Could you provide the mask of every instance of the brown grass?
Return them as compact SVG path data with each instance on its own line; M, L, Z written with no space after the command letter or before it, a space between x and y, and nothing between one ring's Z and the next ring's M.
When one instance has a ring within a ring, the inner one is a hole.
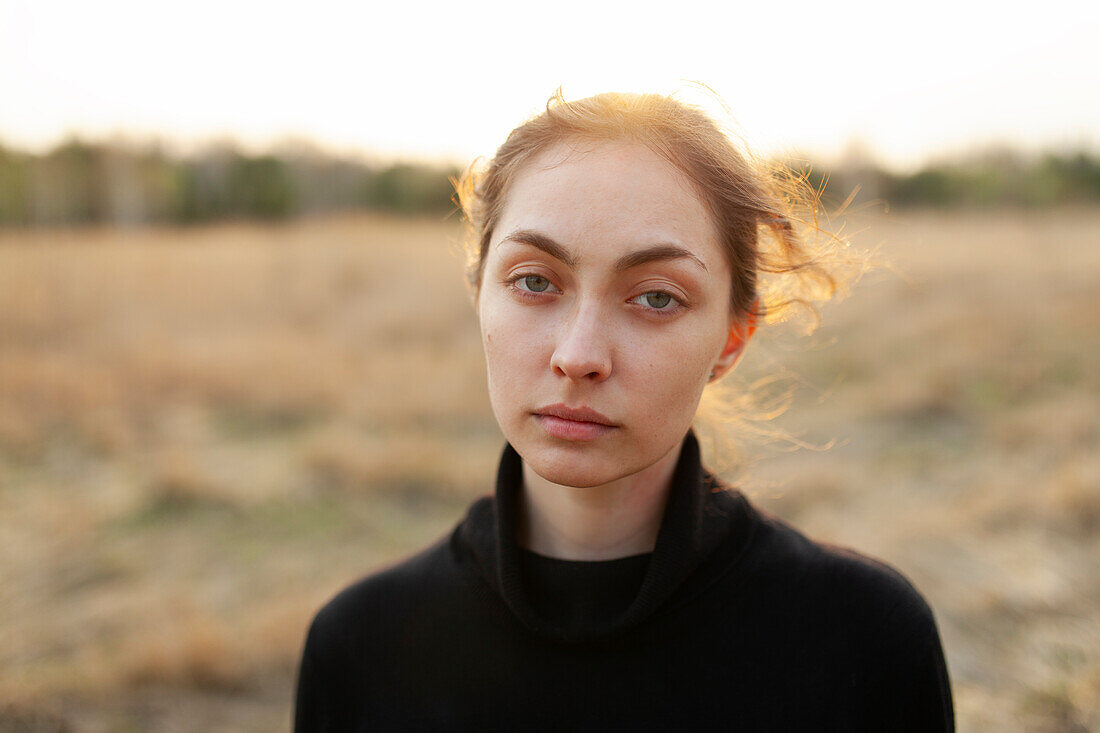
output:
M264 730L285 726L292 699L293 669L310 613L340 586L423 545L454 525L471 497L488 489L502 441L488 408L477 328L451 246L460 234L456 223L349 217L275 227L240 224L181 230L61 230L0 233L0 637L0 729L140 730L213 729ZM782 332L761 334L740 368L746 382L779 372L795 391L794 405L777 424L819 450L789 451L786 443L747 442L741 447L756 459L732 474L760 502L816 536L881 556L907 573L932 601L945 640L962 730L1077 730L1100 727L1100 374L1099 211L912 215L849 222L863 246L878 246L899 272L873 272L850 299L824 310L824 326L809 339Z

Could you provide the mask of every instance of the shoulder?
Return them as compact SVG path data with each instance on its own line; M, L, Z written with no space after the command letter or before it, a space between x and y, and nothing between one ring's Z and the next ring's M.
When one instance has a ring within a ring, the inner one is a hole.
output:
M845 680L859 693L869 720L896 722L885 727L895 730L953 731L952 699L946 663L933 611L916 586L896 568L879 559L842 546L813 540L783 521L754 507L753 540L744 562L747 585L741 588L763 629L770 623L784 632L780 636L799 658L807 659Z
M307 649L337 649L358 648L385 639L396 623L422 614L425 606L434 598L439 602L446 593L447 587L457 585L458 569L451 546L451 536L447 535L414 555L369 574L339 591L318 610L311 623L307 639Z
M306 637L298 671L294 730L351 730L365 690L384 686L384 668L398 656L407 619L417 617L407 609L427 605L417 600L428 590L424 587L446 577L451 562L446 537L410 558L367 576L341 590L314 615Z
M843 627L854 628L883 642L885 636L899 643L938 638L932 611L927 601L910 579L893 566L879 559L843 546L813 540L779 518L754 508L757 518L750 564L750 571L756 583L772 589L786 600L808 612L814 612L828 622L843 622Z

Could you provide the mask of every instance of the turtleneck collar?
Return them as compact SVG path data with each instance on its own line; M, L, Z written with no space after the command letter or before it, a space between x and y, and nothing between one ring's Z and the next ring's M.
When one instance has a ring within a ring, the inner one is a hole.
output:
M531 601L524 589L520 548L517 541L517 508L522 488L522 459L509 443L505 445L498 472L495 495L474 502L460 528L459 537L473 555L483 577L529 630L563 642L581 642L618 636L639 625L662 608L706 585L707 581L738 558L751 542L750 508L741 494L729 488L702 467L697 439L691 431L686 436L676 468L654 550L636 597L618 617L591 624L569 624L547 618Z

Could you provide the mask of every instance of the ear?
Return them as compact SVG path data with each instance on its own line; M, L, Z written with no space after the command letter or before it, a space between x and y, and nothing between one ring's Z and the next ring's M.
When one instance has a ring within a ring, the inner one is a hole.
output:
M733 369L745 350L746 345L756 330L756 312L758 308L758 303L754 301L752 311L743 319L731 318L726 342L712 367L713 376L709 381L716 381Z

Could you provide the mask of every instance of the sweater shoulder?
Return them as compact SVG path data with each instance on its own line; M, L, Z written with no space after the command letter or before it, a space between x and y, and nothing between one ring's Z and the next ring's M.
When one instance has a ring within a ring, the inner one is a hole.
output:
M391 669L401 661L402 648L425 635L425 630L447 627L445 619L459 603L453 590L461 585L461 571L452 546L453 531L416 554L369 574L339 591L316 612L308 629L299 666L295 724L295 730L350 730L359 728L355 718L367 690L380 690L392 682Z
M781 638L793 639L799 655L816 648L820 663L863 687L869 721L900 721L895 730L953 731L952 700L947 668L933 611L914 583L895 567L879 559L843 546L814 540L769 513L755 509L754 537L746 569L750 585L740 589L756 611L752 617L783 631Z
M309 630L309 643L320 647L345 646L357 635L384 633L385 620L404 617L431 600L445 594L447 586L458 584L459 569L454 555L450 533L413 555L372 572L345 587L328 600L315 614Z
M879 629L900 637L936 635L933 612L927 601L911 580L896 568L884 561L845 546L814 540L781 519L758 509L753 509L758 515L754 553L753 574L757 582L774 587L791 602L804 608L818 608L827 615L838 615L866 629Z

